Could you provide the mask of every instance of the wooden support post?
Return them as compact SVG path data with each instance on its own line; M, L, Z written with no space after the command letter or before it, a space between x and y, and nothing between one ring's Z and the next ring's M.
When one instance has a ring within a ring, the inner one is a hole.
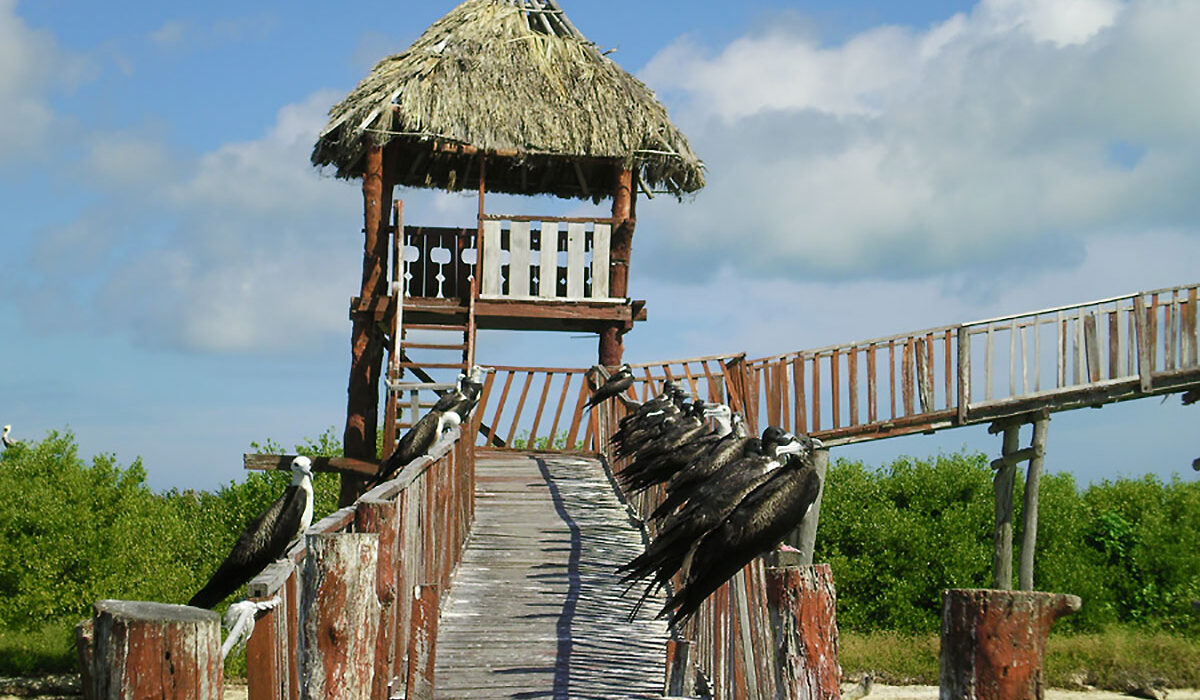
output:
M997 589L1008 590L1012 589L1012 571L1013 497L1016 466L1011 457L1017 450L1020 422L1013 422L1000 426L991 426L990 432L1003 431L1002 464L997 468L994 480L995 512L994 547L993 562L994 585Z
M776 697L819 700L827 698L836 699L840 697L841 668L838 659L838 632L836 622L836 597L831 568L827 563L813 566L770 566L766 574L766 592L773 639Z
M614 298L628 298L628 271L631 255L632 237L635 225L635 194L633 188L633 170L621 170L617 177L617 183L613 193L612 213L614 226L611 239L609 295ZM626 329L619 325L611 325L601 330L599 344L599 364L615 368L621 364L623 355L623 335Z
M183 700L221 698L223 691L223 667L221 653L220 617L214 612L187 606L145 602L103 600L94 604L94 617L77 628L78 651L83 665L83 696L94 699L163 697Z
M951 589L944 592L940 661L940 697L970 700L1039 700L1044 697L1043 663L1046 640L1052 623L1059 617L1079 610L1082 602L1078 596L1052 593L1003 591L980 589Z
M352 314L352 353L348 392L347 417L343 441L345 457L372 460L376 459L376 435L379 418L379 382L382 370L384 344L382 332L372 314L355 310ZM368 149L362 187L364 206L364 249L362 282L360 296L362 307L368 308L387 296L388 228L392 185L384 166L383 149L377 145ZM349 505L366 489L366 477L343 473L338 503L342 507Z
M695 648L691 641L671 639L666 643L666 654L664 696L694 697L697 693L697 674L695 668Z
M800 552L800 564L807 566L812 565L821 503L829 460L829 450L821 448L814 451L813 458L814 466L820 479L820 486L817 497L793 534L794 540L793 544Z
M407 693L406 700L433 700L435 683L436 639L437 639L440 592L438 585L421 585L413 588L412 627L409 640L408 653Z
M371 697L375 700L387 700L396 666L396 653L395 635L397 612L397 571L399 555L399 513L398 498L380 500L372 499L361 499L356 510L355 530L364 533L378 533L379 545L375 589L379 604L379 620L377 641L374 654L374 682Z
M1019 590L1033 591L1033 572L1038 523L1038 500L1040 476L1043 464L1047 431L1050 418L1048 412L1043 412L1034 421L1032 441L1033 454L1029 461L1024 496L1023 521L1019 571Z
M374 679L374 661L379 623L379 602L376 590L376 578L380 535L372 533L308 534L301 597L302 620L301 674L305 681L305 698L338 700L371 699Z

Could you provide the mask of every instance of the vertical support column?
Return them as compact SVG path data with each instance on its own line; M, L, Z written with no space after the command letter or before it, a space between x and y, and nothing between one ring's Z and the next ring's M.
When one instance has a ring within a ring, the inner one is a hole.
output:
M145 602L103 600L94 604L94 619L79 626L77 641L83 666L83 693L86 698L134 698L165 697L197 700L223 697L223 674L219 617L215 612L187 606Z
M1033 591L1033 572L1038 523L1038 500L1040 476L1043 464L1049 419L1049 412L1042 412L1034 421L1032 441L1032 451L1027 472L1024 497L1022 539L1019 570L1019 590Z
M411 700L434 700L436 647L440 590L437 585L421 585L414 588L413 597L412 631L410 635L408 651L408 669L406 699Z
M397 613L397 570L399 554L399 497L383 500L363 499L356 510L355 525L358 532L379 534L379 543L375 589L379 604L379 624L374 656L374 681L371 697L377 700L387 700L396 664L396 649L395 636Z
M616 298L628 297L628 269L631 256L632 237L635 225L635 196L633 190L633 171L626 169L619 172L613 196L612 214L614 221L611 242L609 295ZM623 353L622 337L626 329L618 324L605 327L600 333L599 348L599 364L608 367L615 367L621 364Z
M994 587L1001 590L1012 590L1012 572L1013 496L1016 465L1011 458L1018 448L1020 422L1011 422L1001 425L995 424L989 428L989 433L1003 432L1002 458L992 465L997 468L994 480L995 514L994 546L993 561Z
M305 680L305 697L314 699L345 700L369 700L372 696L376 647L379 622L379 602L376 591L376 578L380 535L372 533L334 533L308 535L301 598L303 643L301 649L302 676Z
M388 227L392 189L389 173L385 172L383 148L374 145L367 152L362 186L364 205L364 249L362 283L358 308L352 310L352 353L348 392L347 417L343 440L345 456L372 461L376 459L376 435L378 422L379 384L384 349L383 336L374 317L374 309L387 295ZM342 473L339 506L349 506L365 490L366 476Z
M815 542L818 526L819 514L825 483L825 479L829 461L829 449L821 448L814 451L813 458L814 466L820 479L820 486L817 497L804 517L794 534L795 542L794 546L800 551L800 564L806 566L812 566L815 547Z
M1079 597L1065 594L1003 591L979 589L951 589L944 592L940 661L940 697L949 700L1041 700L1044 696L1043 662L1045 646L1050 627L1057 618L1078 611L1082 605Z
M772 566L767 569L766 580L767 602L770 615L775 657L776 697L819 700L840 698L841 668L838 659L838 632L836 622L836 597L831 568L827 563L813 566Z

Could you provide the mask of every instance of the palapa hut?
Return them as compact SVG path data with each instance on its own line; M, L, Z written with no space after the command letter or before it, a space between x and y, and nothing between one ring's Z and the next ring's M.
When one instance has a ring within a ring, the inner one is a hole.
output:
M665 191L679 197L704 186L703 166L651 90L604 55L575 28L554 0L466 0L427 30L408 50L383 59L342 102L334 106L312 153L313 164L333 168L339 177L363 179L366 242L362 292L352 303L354 334L345 448L347 457L372 457L384 342L388 345L389 412L407 384L400 377L406 373L428 385L432 368L466 367L473 361L475 328L587 331L599 333L599 362L613 367L621 362L623 334L644 317L644 304L627 298L627 278L635 216L636 191ZM392 223L393 191L396 185L479 192L479 219L470 229L404 226L399 205ZM612 201L612 217L587 219L492 214L485 210L484 197L487 192ZM419 344L400 341L411 328L443 327L461 333L461 357L452 363L415 359L408 355ZM395 263L401 243L418 256L401 271ZM384 421L390 433L396 422Z

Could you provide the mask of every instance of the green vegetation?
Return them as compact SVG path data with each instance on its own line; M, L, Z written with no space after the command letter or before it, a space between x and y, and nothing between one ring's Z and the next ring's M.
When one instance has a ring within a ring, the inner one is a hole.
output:
M287 472L254 473L211 492L149 490L140 461L122 467L112 454L83 459L72 434L59 432L0 453L0 675L61 671L74 667L73 626L88 615L93 601L108 598L181 602L187 600L226 554L246 523L277 497L291 477ZM1200 483L1148 478L1099 483L1080 490L1070 475L1057 473L1042 477L1036 585L1041 590L1077 593L1084 599L1083 611L1058 622L1046 662L1051 683L1068 687L1081 683L1117 688L1134 679L1161 679L1173 686L1200 686L1200 615L1189 607L1200 593ZM881 681L936 683L940 599L942 588L991 586L992 471L983 455L953 454L927 460L901 459L881 469L839 460L830 467L816 557L833 565L838 592L843 664L848 676L871 669ZM335 509L336 475L317 474L316 518ZM294 449L313 456L341 454L339 442L332 429ZM271 441L250 446L253 451L277 453L287 451ZM234 657L227 668L231 677L244 674L244 659Z
M197 590L227 554L245 525L281 493L292 477L289 472L257 472L212 492L176 491L155 494L146 484L146 473L139 460L123 468L112 455L98 455L89 462L80 457L73 434L53 432L44 439L0 452L0 675L63 670L74 666L73 625L91 614L92 602L108 598L183 603ZM337 476L317 473L314 480L316 518L335 509ZM331 431L296 447L296 451L310 455L340 453L340 446ZM277 444L253 445L258 451L283 452Z

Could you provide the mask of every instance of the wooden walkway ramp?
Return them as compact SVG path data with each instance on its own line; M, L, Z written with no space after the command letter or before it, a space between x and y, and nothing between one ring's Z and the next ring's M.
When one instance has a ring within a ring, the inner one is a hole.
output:
M642 551L643 539L615 494L602 466L596 460L564 455L480 454L476 463L476 523L444 608L437 641L436 696L440 698L644 698L662 697L667 627L653 618L663 599L651 599L633 622L626 621L636 599L636 591L624 596L614 569Z

